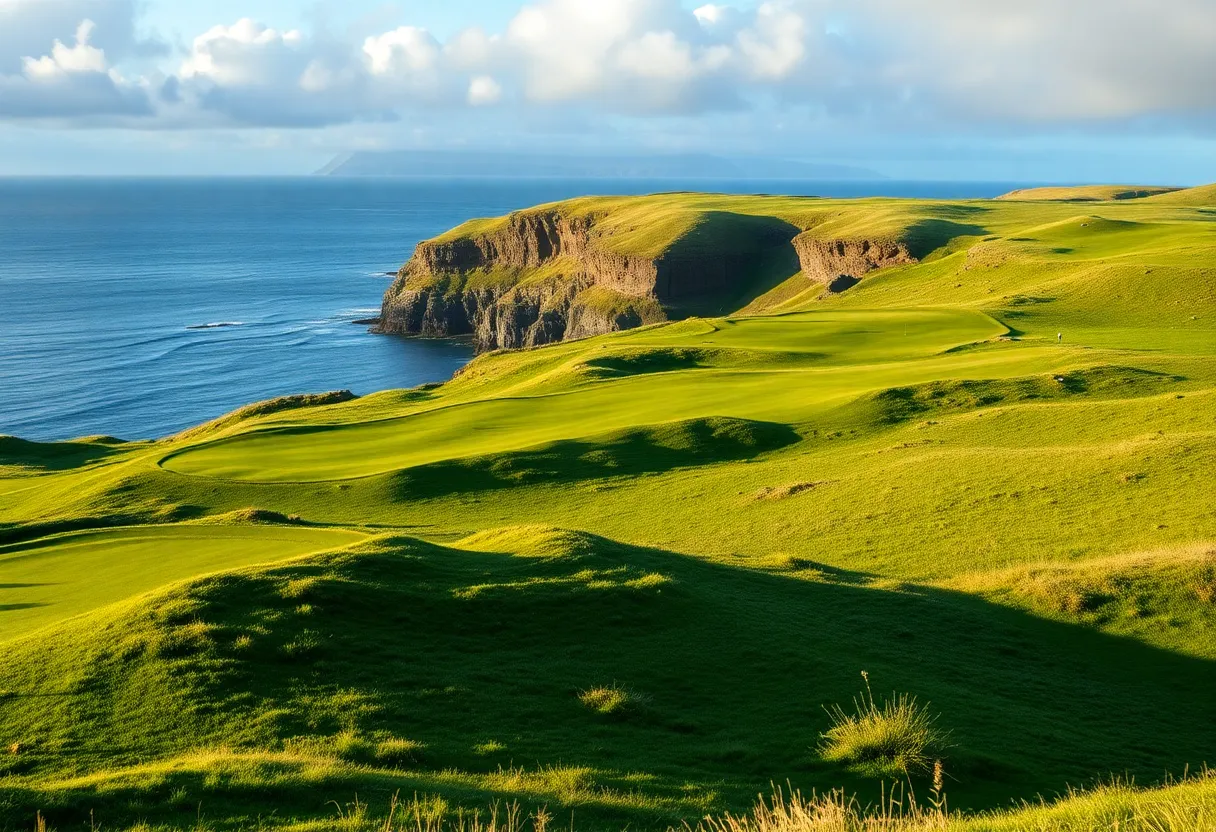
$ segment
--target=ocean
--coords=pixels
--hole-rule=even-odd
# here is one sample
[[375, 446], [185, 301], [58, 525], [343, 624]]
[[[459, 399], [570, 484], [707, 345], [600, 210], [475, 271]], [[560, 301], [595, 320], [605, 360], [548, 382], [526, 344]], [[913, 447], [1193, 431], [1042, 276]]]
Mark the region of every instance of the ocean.
[[622, 194], [674, 190], [795, 193], [830, 196], [990, 197], [1019, 186], [1011, 183], [566, 181], [379, 179], [305, 177], [248, 179], [0, 178], [0, 432], [37, 440], [58, 440], [100, 433], [130, 439], [162, 437], [255, 401], [287, 394], [349, 389], [358, 394], [445, 380], [473, 356], [467, 343], [374, 335], [355, 321], [376, 316], [383, 292], [416, 243], [466, 220], [587, 193]]

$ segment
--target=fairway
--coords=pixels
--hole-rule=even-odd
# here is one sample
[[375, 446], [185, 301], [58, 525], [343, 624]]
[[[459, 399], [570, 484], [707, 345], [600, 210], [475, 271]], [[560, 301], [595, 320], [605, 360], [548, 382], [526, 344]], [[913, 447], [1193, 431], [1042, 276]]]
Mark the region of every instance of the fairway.
[[204, 574], [295, 557], [311, 552], [348, 545], [364, 536], [340, 530], [249, 526], [167, 526], [65, 534], [24, 544], [0, 547], [0, 640], [14, 639], [40, 628], [147, 591]]
[[[163, 467], [186, 474], [252, 481], [315, 481], [363, 476], [450, 459], [538, 446], [556, 440], [580, 439], [628, 427], [714, 416], [801, 423], [848, 399], [887, 386], [898, 368], [899, 377], [916, 381], [938, 378], [944, 373], [1003, 375], [1052, 369], [1059, 358], [1045, 354], [962, 356], [931, 362], [922, 361], [960, 345], [997, 336], [1007, 330], [982, 313], [955, 310], [849, 311], [826, 313], [809, 312], [776, 317], [705, 320], [702, 326], [676, 324], [566, 349], [571, 359], [539, 383], [515, 394], [423, 410], [408, 416], [358, 425], [275, 428], [229, 437], [165, 457]], [[624, 368], [614, 383], [584, 384], [587, 368], [613, 368], [615, 362]]]

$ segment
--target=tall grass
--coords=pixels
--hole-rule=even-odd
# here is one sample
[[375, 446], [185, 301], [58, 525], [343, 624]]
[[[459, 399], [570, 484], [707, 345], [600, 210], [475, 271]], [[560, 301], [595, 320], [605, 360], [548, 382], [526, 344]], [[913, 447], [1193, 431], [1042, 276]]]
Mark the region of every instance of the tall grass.
[[[1135, 789], [1130, 783], [1116, 782], [1084, 792], [1074, 791], [1054, 802], [1027, 803], [1010, 809], [974, 814], [954, 813], [946, 808], [941, 767], [935, 765], [933, 788], [926, 803], [918, 803], [907, 788], [894, 786], [877, 805], [867, 806], [841, 790], [807, 796], [797, 790], [776, 788], [770, 798], [761, 797], [749, 813], [711, 816], [694, 826], [687, 824], [675, 832], [1213, 832], [1216, 828], [1216, 775], [1207, 771], [1155, 789]], [[368, 815], [366, 805], [357, 803], [341, 815], [338, 825], [323, 827], [354, 832], [545, 832], [553, 828], [554, 816], [546, 807], [527, 812], [517, 803], [497, 804], [484, 812], [451, 809], [443, 802], [425, 798], [403, 803], [394, 798], [387, 816], [377, 820]], [[569, 829], [574, 832], [577, 826], [571, 818]]]
[[1054, 803], [1026, 804], [1018, 808], [972, 815], [949, 812], [939, 791], [927, 806], [916, 803], [899, 789], [887, 795], [879, 806], [865, 807], [841, 791], [807, 796], [792, 790], [788, 795], [778, 788], [770, 800], [760, 799], [750, 813], [707, 818], [694, 832], [1212, 832], [1216, 826], [1216, 778], [1207, 773], [1159, 789], [1137, 790], [1128, 784], [1115, 783], [1086, 792], [1075, 792]]
[[848, 712], [838, 705], [825, 708], [833, 724], [823, 735], [819, 750], [825, 759], [850, 765], [862, 773], [880, 777], [907, 776], [912, 773], [928, 771], [934, 757], [944, 750], [947, 734], [936, 726], [937, 718], [912, 695], [895, 693], [879, 702], [874, 699], [867, 672], [862, 671], [865, 690], [853, 700], [853, 712]]

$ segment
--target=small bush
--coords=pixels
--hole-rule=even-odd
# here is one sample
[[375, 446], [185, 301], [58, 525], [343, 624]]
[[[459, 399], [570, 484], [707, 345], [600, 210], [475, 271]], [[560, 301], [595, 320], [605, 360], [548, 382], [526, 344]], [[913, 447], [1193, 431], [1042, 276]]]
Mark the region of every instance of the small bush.
[[650, 699], [615, 683], [613, 685], [592, 687], [579, 693], [579, 699], [582, 704], [599, 714], [608, 715], [619, 715], [643, 709]]
[[833, 724], [822, 736], [820, 752], [825, 759], [848, 764], [863, 773], [883, 777], [909, 774], [915, 771], [927, 771], [933, 759], [940, 755], [946, 736], [936, 725], [937, 717], [908, 694], [894, 694], [880, 703], [875, 701], [869, 686], [868, 675], [863, 672], [866, 688], [854, 701], [854, 713], [847, 712], [838, 705], [826, 709]]

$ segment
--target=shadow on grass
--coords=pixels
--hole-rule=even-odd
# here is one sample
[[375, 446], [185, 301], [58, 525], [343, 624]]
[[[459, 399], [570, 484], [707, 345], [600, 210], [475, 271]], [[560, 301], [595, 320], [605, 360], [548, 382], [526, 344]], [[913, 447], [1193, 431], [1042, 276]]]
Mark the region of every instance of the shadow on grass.
[[[29, 779], [13, 784], [0, 823], [16, 824], [41, 807], [61, 826], [85, 821], [91, 807], [112, 823], [139, 817], [155, 823], [203, 799], [210, 818], [284, 812], [322, 818], [356, 789], [363, 800], [386, 806], [391, 793], [418, 789], [483, 806], [487, 799], [517, 797], [561, 811], [577, 806], [582, 829], [653, 823], [656, 801], [673, 796], [741, 810], [772, 781], [806, 789], [844, 786], [868, 796], [876, 785], [819, 758], [812, 749], [828, 722], [822, 706], [850, 702], [866, 669], [878, 694], [895, 688], [928, 700], [955, 743], [947, 759], [952, 805], [962, 808], [998, 804], [1087, 783], [1116, 771], [1147, 782], [1210, 758], [1216, 735], [1210, 715], [1216, 665], [989, 603], [972, 596], [923, 587], [878, 588], [827, 571], [818, 579], [737, 568], [579, 533], [521, 529], [490, 538], [492, 552], [452, 549], [401, 537], [276, 568], [215, 576], [130, 614], [107, 633], [71, 630], [0, 657], [0, 676], [16, 694], [0, 701], [0, 735], [38, 740], [23, 761]], [[206, 768], [150, 776], [125, 787], [87, 783], [64, 787], [55, 772], [120, 766], [203, 747], [281, 749], [291, 737], [336, 738], [346, 731], [369, 740], [402, 736], [426, 746], [415, 770], [394, 775], [366, 770], [319, 781], [268, 766], [228, 778]], [[491, 778], [512, 765], [574, 767], [593, 772], [583, 792], [521, 788]], [[637, 713], [606, 720], [578, 700], [589, 686], [623, 684], [647, 702]], [[37, 698], [69, 678], [88, 695], [57, 701]], [[453, 771], [485, 779], [472, 791], [441, 776]], [[658, 814], [696, 818], [703, 810], [676, 802]], [[616, 783], [637, 797], [606, 800]]]
[[923, 259], [929, 254], [947, 245], [956, 238], [972, 236], [981, 237], [990, 233], [984, 226], [959, 222], [949, 219], [925, 219], [912, 224], [903, 236], [909, 252], [916, 259]]
[[38, 472], [61, 471], [79, 467], [102, 460], [123, 449], [120, 440], [104, 437], [91, 441], [84, 440], [67, 442], [37, 442], [0, 434], [0, 466], [13, 466], [26, 468]]
[[536, 449], [434, 463], [405, 470], [392, 476], [390, 490], [394, 500], [426, 499], [457, 493], [488, 491], [541, 482], [562, 483], [663, 472], [677, 468], [743, 459], [799, 442], [801, 436], [789, 425], [723, 417], [711, 417], [631, 429], [580, 440], [562, 440]]
[[727, 212], [708, 212], [699, 224], [674, 243], [657, 262], [656, 293], [673, 318], [695, 315], [716, 316], [733, 312], [782, 283], [800, 270], [800, 263], [792, 241], [802, 230], [777, 217], [734, 214]]

